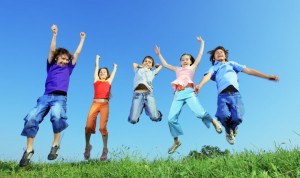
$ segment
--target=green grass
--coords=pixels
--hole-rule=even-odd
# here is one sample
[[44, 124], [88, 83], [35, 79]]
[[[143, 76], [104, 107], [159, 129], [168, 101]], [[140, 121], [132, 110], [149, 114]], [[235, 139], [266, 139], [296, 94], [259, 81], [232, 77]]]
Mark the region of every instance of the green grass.
[[172, 158], [164, 159], [158, 159], [150, 161], [137, 155], [125, 154], [125, 156], [111, 155], [112, 159], [108, 161], [102, 162], [97, 160], [93, 160], [80, 162], [70, 162], [58, 161], [54, 164], [40, 163], [31, 163], [28, 167], [21, 168], [18, 166], [18, 162], [13, 161], [5, 162], [0, 161], [0, 177], [21, 177], [19, 178], [28, 177], [102, 177], [152, 177], [168, 177], [172, 178], [181, 177], [238, 177], [236, 178], [245, 177], [300, 177], [300, 150], [296, 148], [289, 150], [278, 148], [273, 152], [264, 152], [266, 151], [255, 152], [246, 150], [242, 152], [238, 153], [202, 158], [189, 156], [179, 160], [173, 160]]

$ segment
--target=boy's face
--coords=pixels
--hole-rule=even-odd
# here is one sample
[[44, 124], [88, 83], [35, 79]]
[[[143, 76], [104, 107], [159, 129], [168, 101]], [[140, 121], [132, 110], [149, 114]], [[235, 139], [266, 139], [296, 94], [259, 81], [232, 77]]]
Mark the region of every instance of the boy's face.
[[221, 49], [217, 49], [214, 54], [214, 59], [215, 61], [224, 62], [226, 61], [226, 56], [225, 52]]
[[104, 69], [101, 69], [99, 73], [99, 77], [101, 80], [105, 80], [106, 79], [108, 75], [107, 70], [103, 68]]
[[57, 65], [64, 66], [65, 66], [69, 63], [69, 59], [67, 55], [66, 54], [62, 54], [58, 56], [57, 55], [56, 61]]
[[191, 61], [192, 62], [189, 55], [183, 55], [181, 58], [180, 62], [182, 67], [186, 67], [191, 65]]
[[150, 69], [152, 69], [153, 63], [153, 61], [149, 58], [145, 58], [145, 59], [142, 64], [143, 67]]

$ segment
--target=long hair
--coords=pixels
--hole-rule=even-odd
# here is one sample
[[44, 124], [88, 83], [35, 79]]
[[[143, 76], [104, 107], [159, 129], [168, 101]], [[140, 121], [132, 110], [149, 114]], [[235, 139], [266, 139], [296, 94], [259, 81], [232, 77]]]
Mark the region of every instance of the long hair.
[[218, 46], [214, 49], [207, 52], [210, 54], [210, 60], [213, 66], [215, 62], [214, 57], [215, 53], [218, 49], [222, 49], [220, 50], [224, 51], [225, 55], [225, 60], [227, 63], [228, 59], [228, 50], [227, 50], [222, 46]]
[[185, 53], [181, 55], [180, 60], [181, 62], [181, 58], [185, 55], [186, 55], [190, 56], [191, 64], [189, 65], [192, 65], [195, 61], [194, 57], [190, 54], [186, 53]]
[[110, 79], [110, 73], [107, 67], [101, 67], [103, 68], [99, 68], [98, 71], [98, 77], [99, 75], [101, 70], [104, 69], [105, 69], [107, 73], [107, 77], [105, 79], [106, 81], [109, 77]]
[[53, 59], [55, 60], [59, 55], [67, 54], [65, 55], [67, 55], [69, 60], [70, 60], [74, 57], [73, 56], [67, 49], [63, 48], [57, 48], [54, 53]]

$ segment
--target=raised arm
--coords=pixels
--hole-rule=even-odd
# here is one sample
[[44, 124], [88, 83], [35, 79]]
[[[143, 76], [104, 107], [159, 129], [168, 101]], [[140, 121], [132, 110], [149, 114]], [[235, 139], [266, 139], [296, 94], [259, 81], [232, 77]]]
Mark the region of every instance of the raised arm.
[[176, 67], [173, 66], [167, 63], [163, 57], [160, 52], [160, 50], [159, 46], [156, 45], [155, 50], [155, 52], [161, 62], [163, 66], [175, 72], [176, 72]]
[[53, 59], [56, 48], [56, 39], [58, 31], [58, 29], [56, 25], [52, 25], [51, 30], [52, 28], [53, 36], [51, 42], [50, 49], [48, 57], [48, 63], [51, 63]]
[[99, 69], [99, 61], [100, 57], [97, 53], [95, 61], [94, 77], [94, 82], [98, 81], [99, 79], [98, 71]]
[[132, 66], [134, 68], [142, 68], [144, 67], [136, 63], [133, 63]]
[[117, 69], [117, 64], [114, 64], [113, 66], [113, 70], [108, 80], [109, 83], [111, 84], [115, 76]]
[[156, 74], [162, 69], [162, 65], [158, 64], [155, 65], [156, 70], [155, 68], [155, 74]]
[[80, 38], [81, 38], [80, 42], [73, 56], [72, 63], [74, 66], [76, 62], [79, 55], [80, 55], [84, 42], [86, 36], [87, 35], [83, 32], [80, 33]]
[[207, 73], [202, 79], [198, 85], [196, 85], [195, 90], [196, 95], [198, 92], [199, 94], [199, 92], [203, 85], [209, 81], [211, 79], [212, 75], [211, 73]]
[[197, 36], [196, 38], [198, 42], [199, 41], [201, 45], [200, 46], [199, 52], [197, 58], [195, 60], [194, 64], [192, 66], [193, 69], [196, 70], [201, 60], [203, 54], [204, 46], [204, 41], [201, 37]]
[[263, 78], [274, 81], [279, 81], [279, 77], [276, 75], [268, 75], [260, 72], [254, 69], [249, 68], [245, 68], [241, 71], [249, 75], [251, 75]]

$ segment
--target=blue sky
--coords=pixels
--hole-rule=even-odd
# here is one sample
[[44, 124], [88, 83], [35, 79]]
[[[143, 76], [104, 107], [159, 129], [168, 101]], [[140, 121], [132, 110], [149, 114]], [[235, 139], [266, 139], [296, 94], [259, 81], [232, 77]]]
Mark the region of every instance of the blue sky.
[[[167, 121], [168, 112], [173, 98], [173, 91], [170, 84], [175, 78], [175, 74], [164, 67], [154, 80], [154, 93], [159, 110], [164, 114], [163, 121], [158, 123], [153, 122], [143, 113], [138, 124], [132, 125], [127, 122], [133, 91], [133, 71], [131, 65], [134, 61], [140, 64], [145, 55], [152, 55], [156, 62], [160, 62], [153, 51], [156, 44], [161, 47], [161, 51], [168, 63], [175, 66], [180, 65], [179, 58], [183, 53], [189, 53], [196, 57], [199, 47], [195, 37], [200, 35], [205, 41], [204, 54], [195, 76], [195, 80], [197, 84], [211, 65], [207, 52], [220, 44], [229, 50], [229, 60], [233, 60], [267, 74], [276, 74], [280, 76], [280, 82], [276, 83], [241, 73], [239, 75], [240, 87], [246, 111], [243, 122], [240, 126], [235, 145], [228, 145], [224, 133], [220, 135], [216, 134], [213, 128], [207, 129], [193, 114], [187, 106], [184, 107], [179, 120], [184, 132], [180, 138], [182, 145], [171, 157], [184, 157], [192, 150], [199, 150], [205, 144], [236, 152], [247, 150], [273, 150], [277, 146], [292, 148], [300, 144], [300, 121], [297, 112], [299, 108], [299, 67], [300, 15], [299, 10], [300, 2], [296, 0], [284, 1], [240, 1], [236, 0], [216, 1], [193, 0], [189, 1], [172, 0], [150, 0], [106, 1], [102, 0], [70, 1], [7, 0], [2, 2], [0, 9], [1, 35], [0, 49], [1, 106], [0, 138], [2, 142], [0, 149], [0, 160], [19, 160], [26, 145], [26, 138], [20, 135], [24, 124], [23, 118], [36, 104], [37, 98], [43, 94], [46, 75], [46, 61], [52, 36], [51, 25], [56, 24], [58, 28], [57, 46], [66, 48], [74, 52], [80, 40], [79, 33], [83, 30], [87, 35], [83, 49], [72, 75], [68, 94], [67, 111], [69, 127], [62, 133], [61, 151], [58, 160], [83, 160], [84, 142], [84, 130], [87, 116], [93, 97], [93, 71], [96, 53], [101, 55], [100, 66], [105, 66], [112, 70], [113, 63], [118, 63], [118, 70], [112, 85], [112, 98], [110, 102], [110, 115], [108, 124], [110, 157], [114, 159], [114, 154], [125, 148], [149, 158], [168, 158], [167, 150], [172, 144], [173, 140], [169, 132]], [[34, 145], [35, 153], [32, 161], [46, 161], [53, 139], [52, 129], [49, 116], [46, 116], [37, 135]], [[215, 114], [217, 94], [215, 83], [211, 81], [202, 88], [198, 98], [206, 110], [213, 115]], [[102, 141], [99, 131], [90, 139], [93, 146], [91, 158], [99, 158], [102, 150]]]

